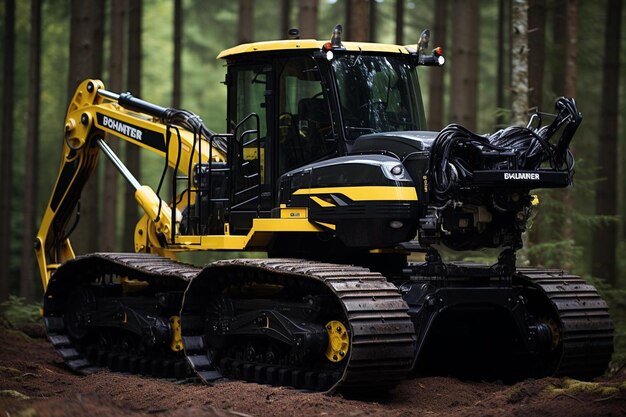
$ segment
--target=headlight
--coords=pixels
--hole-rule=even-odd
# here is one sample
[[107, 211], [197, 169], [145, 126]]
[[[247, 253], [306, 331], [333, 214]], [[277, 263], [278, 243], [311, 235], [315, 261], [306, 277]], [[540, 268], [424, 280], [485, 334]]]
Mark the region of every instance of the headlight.
[[389, 227], [391, 227], [393, 229], [399, 229], [403, 227], [403, 222], [395, 220], [393, 220], [389, 222]]
[[391, 173], [394, 175], [398, 176], [402, 174], [403, 172], [403, 166], [401, 165], [396, 165], [391, 169]]

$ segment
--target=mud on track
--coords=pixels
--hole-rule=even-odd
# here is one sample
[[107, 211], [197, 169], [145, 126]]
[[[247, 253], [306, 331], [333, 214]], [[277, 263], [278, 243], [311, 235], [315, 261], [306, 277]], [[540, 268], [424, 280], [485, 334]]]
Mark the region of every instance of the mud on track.
[[75, 375], [68, 370], [47, 341], [40, 326], [33, 325], [19, 330], [0, 327], [0, 417], [11, 416], [31, 417], [38, 416], [164, 416], [185, 417], [208, 416], [379, 416], [383, 417], [412, 416], [626, 416], [626, 369], [611, 378], [602, 378], [594, 385], [577, 384], [565, 379], [550, 378], [526, 381], [513, 385], [494, 383], [461, 381], [452, 378], [436, 377], [414, 378], [405, 381], [386, 395], [376, 398], [346, 398], [315, 393], [300, 392], [294, 389], [259, 385], [242, 382], [226, 382], [211, 386], [192, 383], [181, 384], [138, 376], [102, 372], [88, 376]]

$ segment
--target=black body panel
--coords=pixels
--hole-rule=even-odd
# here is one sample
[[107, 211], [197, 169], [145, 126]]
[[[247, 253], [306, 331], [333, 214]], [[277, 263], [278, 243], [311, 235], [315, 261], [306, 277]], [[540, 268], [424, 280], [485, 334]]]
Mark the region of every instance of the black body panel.
[[[367, 248], [392, 246], [415, 237], [417, 230], [417, 203], [416, 199], [386, 199], [377, 195], [378, 187], [415, 187], [411, 177], [397, 159], [386, 155], [354, 155], [322, 161], [287, 173], [281, 177], [279, 189], [279, 203], [291, 207], [308, 207], [310, 221], [326, 224], [345, 246]], [[360, 188], [359, 192], [371, 193], [371, 198], [353, 200], [348, 195], [356, 188]], [[391, 171], [395, 166], [398, 173], [394, 175]]]

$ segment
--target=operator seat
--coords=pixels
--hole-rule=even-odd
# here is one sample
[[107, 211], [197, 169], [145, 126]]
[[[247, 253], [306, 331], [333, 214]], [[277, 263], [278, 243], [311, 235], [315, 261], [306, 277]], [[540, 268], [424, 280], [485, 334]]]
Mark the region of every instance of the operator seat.
[[324, 138], [332, 130], [330, 116], [327, 103], [323, 98], [305, 98], [300, 100], [298, 104], [299, 122], [298, 126], [300, 139], [302, 142], [302, 147], [308, 155], [307, 159], [312, 159], [312, 157], [325, 153], [326, 145]]

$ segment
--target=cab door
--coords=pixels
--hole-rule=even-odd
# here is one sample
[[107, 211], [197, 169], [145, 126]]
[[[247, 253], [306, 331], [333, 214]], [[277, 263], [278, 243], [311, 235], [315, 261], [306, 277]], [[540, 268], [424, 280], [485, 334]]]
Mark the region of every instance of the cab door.
[[246, 64], [229, 66], [227, 81], [228, 87], [228, 130], [232, 135], [228, 157], [231, 170], [231, 188], [230, 207], [228, 218], [231, 234], [245, 234], [252, 226], [252, 219], [256, 217], [269, 217], [273, 204], [271, 151], [270, 151], [273, 134], [273, 74], [271, 63]]
[[278, 122], [277, 167], [278, 175], [316, 161], [328, 158], [336, 154], [337, 148], [337, 136], [329, 102], [328, 91], [325, 87], [318, 63], [309, 55], [300, 55], [284, 59], [276, 63], [277, 73], [278, 99]]

